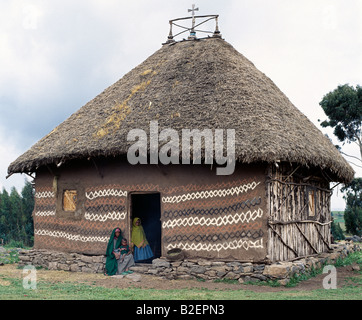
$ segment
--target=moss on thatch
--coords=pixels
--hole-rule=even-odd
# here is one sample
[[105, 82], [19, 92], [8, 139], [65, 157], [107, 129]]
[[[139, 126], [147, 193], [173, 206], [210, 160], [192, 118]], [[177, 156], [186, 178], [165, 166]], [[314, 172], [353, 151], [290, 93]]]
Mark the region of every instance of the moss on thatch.
[[150, 120], [158, 120], [159, 129], [172, 128], [177, 130], [215, 128], [236, 130], [236, 143], [235, 150], [238, 161], [243, 163], [285, 161], [318, 167], [333, 174], [338, 181], [349, 181], [355, 173], [329, 140], [298, 110], [267, 76], [262, 73], [247, 59], [222, 39], [211, 38], [197, 41], [186, 41], [164, 46], [146, 60], [75, 113], [10, 165], [8, 169], [9, 173], [22, 172], [31, 172], [43, 165], [74, 159], [103, 156], [116, 156], [126, 154], [131, 142], [127, 142], [127, 134], [132, 129], [139, 128], [148, 132]]

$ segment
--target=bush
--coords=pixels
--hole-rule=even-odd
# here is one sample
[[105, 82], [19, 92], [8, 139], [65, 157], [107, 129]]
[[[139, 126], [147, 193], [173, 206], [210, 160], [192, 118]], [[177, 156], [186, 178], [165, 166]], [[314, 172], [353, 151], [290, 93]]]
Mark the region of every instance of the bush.
[[12, 248], [25, 248], [24, 243], [21, 241], [15, 240], [11, 240], [3, 247]]
[[356, 207], [347, 207], [344, 216], [345, 220], [346, 230], [349, 233], [353, 235], [362, 236], [362, 228], [361, 230], [362, 222], [362, 208]]
[[343, 231], [339, 223], [332, 222], [331, 228], [331, 232], [333, 236], [334, 240], [344, 240], [345, 238]]
[[345, 185], [341, 190], [342, 192], [346, 192], [346, 196], [343, 197], [346, 199], [346, 209], [344, 215], [346, 230], [347, 233], [360, 236], [362, 235], [362, 178], [356, 178], [350, 183]]

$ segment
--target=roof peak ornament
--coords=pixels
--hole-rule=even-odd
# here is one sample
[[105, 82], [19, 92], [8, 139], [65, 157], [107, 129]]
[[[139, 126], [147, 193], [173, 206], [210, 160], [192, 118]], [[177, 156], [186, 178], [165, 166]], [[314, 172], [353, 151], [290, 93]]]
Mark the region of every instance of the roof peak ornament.
[[[212, 35], [213, 38], [222, 38], [219, 28], [218, 21], [219, 15], [202, 15], [196, 16], [194, 12], [199, 11], [199, 8], [193, 3], [192, 8], [187, 11], [192, 13], [191, 17], [187, 17], [174, 19], [169, 21], [170, 27], [168, 38], [166, 44], [177, 42], [174, 38], [184, 33], [189, 31], [190, 34], [187, 40], [197, 40], [196, 32], [213, 34]], [[198, 27], [210, 21], [211, 20], [215, 20], [215, 31], [202, 30], [196, 29]], [[183, 22], [191, 19], [192, 21], [191, 27], [189, 27], [179, 24], [179, 20]], [[174, 35], [173, 30], [174, 27], [180, 28], [183, 30]], [[196, 24], [196, 19], [203, 20]]]
[[195, 39], [196, 37], [195, 26], [196, 22], [195, 15], [195, 11], [199, 11], [199, 8], [195, 8], [195, 4], [193, 4], [192, 7], [192, 9], [188, 9], [188, 12], [192, 12], [192, 27], [190, 31], [189, 41], [190, 40]]

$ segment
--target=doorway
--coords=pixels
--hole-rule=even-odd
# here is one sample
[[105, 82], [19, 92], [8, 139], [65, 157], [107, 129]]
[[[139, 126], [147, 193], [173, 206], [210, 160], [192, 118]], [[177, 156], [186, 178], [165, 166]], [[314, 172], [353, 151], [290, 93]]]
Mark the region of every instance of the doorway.
[[131, 193], [130, 219], [130, 223], [131, 229], [133, 220], [136, 217], [140, 218], [148, 242], [154, 255], [152, 259], [143, 262], [147, 263], [151, 263], [153, 259], [159, 258], [162, 254], [161, 249], [161, 198], [160, 193]]

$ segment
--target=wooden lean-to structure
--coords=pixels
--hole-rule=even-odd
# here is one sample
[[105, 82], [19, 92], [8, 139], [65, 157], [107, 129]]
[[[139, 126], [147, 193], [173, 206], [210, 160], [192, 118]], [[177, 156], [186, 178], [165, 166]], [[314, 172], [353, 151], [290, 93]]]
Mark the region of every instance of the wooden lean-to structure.
[[[196, 37], [197, 25], [193, 23], [189, 39], [176, 42], [171, 29], [180, 21], [172, 20], [168, 41], [155, 53], [72, 115], [12, 163], [9, 167], [9, 173], [35, 173], [35, 207], [34, 211], [35, 247], [70, 252], [80, 252], [90, 254], [104, 254], [110, 231], [119, 225], [124, 235], [130, 237], [132, 216], [144, 214], [145, 223], [150, 223], [149, 236], [159, 227], [158, 255], [164, 256], [169, 249], [181, 248], [187, 257], [226, 260], [251, 261], [284, 261], [328, 251], [330, 247], [330, 215], [331, 182], [349, 182], [355, 173], [332, 143], [297, 109], [272, 81], [221, 37], [218, 27], [210, 37], [200, 39]], [[126, 156], [132, 142], [127, 141], [127, 133], [136, 128], [149, 132], [150, 121], [157, 121], [160, 130], [171, 128], [179, 132], [183, 129], [235, 129], [236, 137], [235, 146], [236, 166], [234, 174], [227, 176], [217, 176], [213, 165], [129, 165]], [[141, 204], [148, 201], [157, 216]], [[153, 221], [159, 225], [151, 227]]]
[[304, 170], [299, 166], [284, 163], [276, 166], [269, 166], [267, 186], [268, 189], [267, 193], [269, 204], [268, 234], [269, 238], [268, 247], [268, 256], [271, 261], [282, 261], [293, 260], [301, 257], [313, 255], [330, 250], [331, 238], [330, 230], [332, 221], [330, 207], [331, 192], [327, 176], [323, 171], [313, 173], [314, 170]]

